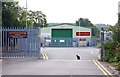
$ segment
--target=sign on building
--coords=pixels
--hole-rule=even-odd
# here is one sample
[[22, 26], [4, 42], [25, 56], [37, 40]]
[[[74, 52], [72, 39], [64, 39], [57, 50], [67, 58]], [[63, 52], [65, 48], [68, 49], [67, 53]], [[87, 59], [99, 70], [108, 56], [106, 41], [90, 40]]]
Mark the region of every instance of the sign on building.
[[90, 32], [76, 32], [76, 36], [90, 36]]

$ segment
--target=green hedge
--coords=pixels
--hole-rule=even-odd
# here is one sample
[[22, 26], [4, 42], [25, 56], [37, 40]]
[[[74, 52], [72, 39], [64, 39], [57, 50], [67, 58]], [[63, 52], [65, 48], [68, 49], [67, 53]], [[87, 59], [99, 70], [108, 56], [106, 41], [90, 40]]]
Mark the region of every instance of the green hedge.
[[105, 44], [104, 43], [104, 47], [103, 45], [105, 53], [103, 54], [105, 54], [104, 61], [108, 62], [112, 64], [114, 66], [119, 70], [120, 70], [120, 48], [119, 50], [120, 46], [120, 43], [114, 42], [109, 42]]

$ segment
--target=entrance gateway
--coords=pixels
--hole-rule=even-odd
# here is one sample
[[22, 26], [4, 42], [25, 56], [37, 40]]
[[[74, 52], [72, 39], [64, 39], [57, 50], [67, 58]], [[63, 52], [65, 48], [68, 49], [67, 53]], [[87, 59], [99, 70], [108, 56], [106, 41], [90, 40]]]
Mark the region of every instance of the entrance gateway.
[[40, 58], [40, 47], [41, 47], [40, 45], [41, 41], [39, 36], [40, 34], [40, 29], [39, 27], [33, 28], [25, 28], [15, 27], [13, 28], [4, 28], [0, 29], [2, 36], [2, 47], [1, 45], [2, 49], [2, 58], [18, 58], [33, 57]]

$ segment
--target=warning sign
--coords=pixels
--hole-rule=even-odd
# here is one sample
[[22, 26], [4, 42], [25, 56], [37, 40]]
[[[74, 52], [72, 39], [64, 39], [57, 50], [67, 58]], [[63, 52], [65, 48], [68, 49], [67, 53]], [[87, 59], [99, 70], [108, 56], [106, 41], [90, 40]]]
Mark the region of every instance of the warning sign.
[[8, 38], [27, 38], [27, 32], [25, 31], [9, 31], [8, 34]]

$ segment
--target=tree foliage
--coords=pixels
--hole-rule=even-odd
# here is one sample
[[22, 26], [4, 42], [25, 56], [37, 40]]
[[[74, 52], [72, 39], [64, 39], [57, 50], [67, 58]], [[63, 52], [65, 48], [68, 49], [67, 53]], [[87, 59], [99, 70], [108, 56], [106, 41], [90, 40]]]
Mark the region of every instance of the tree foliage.
[[[2, 5], [2, 10], [3, 8], [2, 13], [2, 19], [3, 27], [25, 27], [26, 25], [26, 9], [19, 6], [18, 3], [19, 2], [3, 2]], [[27, 23], [28, 27], [39, 26], [40, 27], [47, 26], [46, 23], [47, 25], [46, 15], [44, 14], [40, 11], [33, 11], [31, 10], [27, 12]]]
[[47, 26], [47, 24], [46, 15], [44, 14], [40, 11], [34, 11], [30, 10], [28, 13], [28, 20], [30, 20], [33, 25], [36, 26], [43, 27]]
[[91, 27], [92, 23], [88, 20], [90, 19], [86, 19], [80, 18], [76, 21], [76, 24], [81, 26], [84, 27]]
[[92, 25], [92, 37], [99, 38], [100, 36], [100, 30], [99, 32], [98, 28], [95, 27], [97, 26]]
[[114, 39], [112, 40], [120, 43], [120, 26], [112, 26], [108, 29], [111, 30], [113, 33], [112, 38]]
[[91, 28], [92, 30], [92, 37], [96, 37], [95, 38], [97, 37], [98, 38], [100, 34], [100, 30], [99, 32], [98, 28], [95, 28], [97, 27], [93, 25], [89, 19], [87, 19], [79, 18], [76, 22], [76, 24], [81, 26], [84, 27]]
[[119, 71], [120, 69], [120, 26], [118, 24], [115, 26], [111, 26], [110, 25], [109, 30], [112, 31], [112, 37], [113, 41], [112, 42], [108, 42], [104, 44], [105, 57], [104, 60], [105, 61], [112, 63]]
[[18, 21], [19, 22], [17, 18], [18, 16], [17, 10], [18, 10], [17, 6], [15, 6], [19, 3], [9, 2], [2, 2], [2, 21], [3, 27], [12, 27], [16, 25], [17, 26], [19, 25]]

